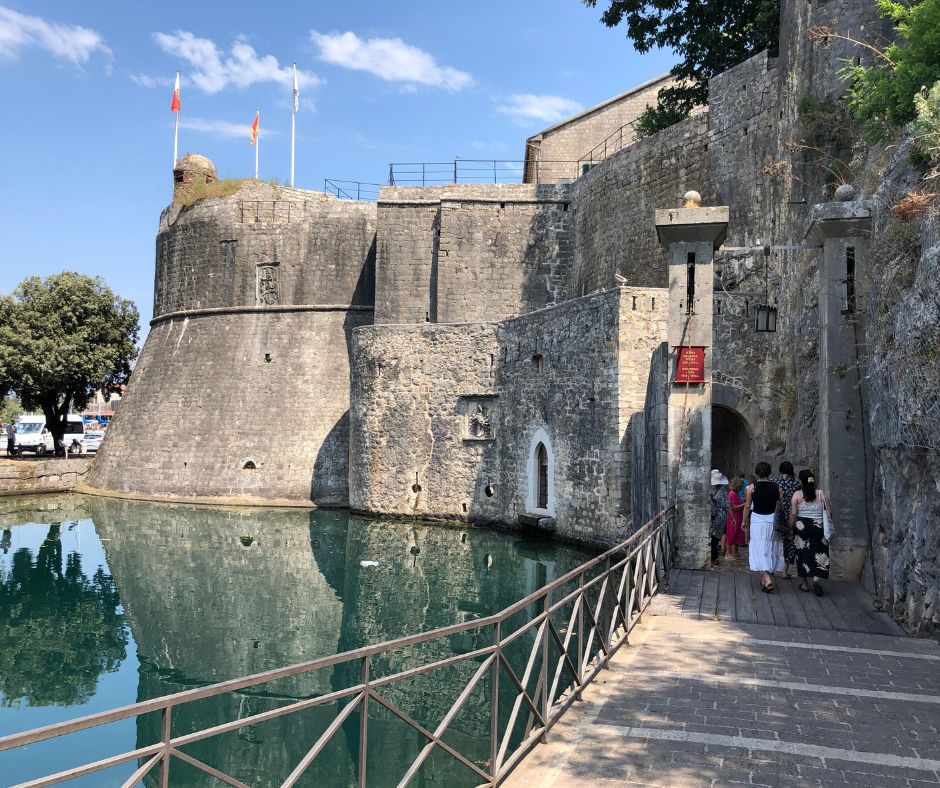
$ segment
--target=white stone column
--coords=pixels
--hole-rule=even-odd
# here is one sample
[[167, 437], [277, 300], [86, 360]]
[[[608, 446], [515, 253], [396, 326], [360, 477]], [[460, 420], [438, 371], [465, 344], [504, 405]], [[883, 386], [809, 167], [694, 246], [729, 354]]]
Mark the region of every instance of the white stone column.
[[[669, 273], [668, 343], [670, 354], [670, 386], [668, 406], [668, 451], [670, 476], [669, 493], [677, 505], [677, 542], [679, 567], [700, 568], [709, 562], [709, 527], [710, 521], [709, 476], [711, 468], [711, 381], [713, 338], [713, 254], [726, 238], [729, 213], [728, 207], [699, 207], [700, 197], [695, 191], [685, 194], [685, 208], [656, 210], [655, 217], [658, 238], [667, 250]], [[677, 383], [678, 347], [701, 348], [704, 354], [702, 383]]]
[[836, 193], [837, 201], [814, 205], [806, 235], [809, 241], [822, 247], [818, 294], [819, 322], [819, 399], [818, 422], [819, 465], [816, 470], [818, 486], [831, 496], [837, 533], [830, 550], [834, 577], [859, 579], [870, 547], [868, 504], [871, 486], [871, 469], [866, 408], [868, 400], [862, 369], [867, 353], [865, 345], [866, 281], [865, 268], [871, 229], [871, 209], [869, 204], [857, 198], [852, 186], [840, 186]]

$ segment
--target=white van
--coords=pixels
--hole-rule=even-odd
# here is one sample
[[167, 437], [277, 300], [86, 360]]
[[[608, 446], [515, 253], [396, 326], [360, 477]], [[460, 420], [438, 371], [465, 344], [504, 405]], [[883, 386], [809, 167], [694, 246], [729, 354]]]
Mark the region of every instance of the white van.
[[[17, 418], [14, 448], [14, 455], [26, 452], [32, 452], [38, 455], [54, 452], [54, 445], [52, 435], [46, 428], [46, 420], [42, 414], [23, 414]], [[75, 439], [81, 444], [84, 433], [84, 424], [79, 414], [68, 414], [65, 430], [64, 441], [67, 450]]]

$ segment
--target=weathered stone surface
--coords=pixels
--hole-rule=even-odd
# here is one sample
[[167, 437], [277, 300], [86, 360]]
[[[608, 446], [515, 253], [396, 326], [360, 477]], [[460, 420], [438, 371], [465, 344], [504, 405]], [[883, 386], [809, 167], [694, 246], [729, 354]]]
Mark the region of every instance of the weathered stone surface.
[[[419, 326], [374, 326], [354, 332], [352, 361], [351, 506], [366, 511], [516, 523], [521, 514], [555, 518], [559, 535], [587, 542], [610, 544], [631, 527], [631, 442], [625, 438], [627, 426], [645, 404], [650, 353], [665, 340], [665, 291], [656, 289], [620, 288], [496, 323]], [[533, 453], [537, 434], [543, 435], [552, 455], [549, 512], [532, 512]], [[472, 434], [469, 423], [482, 406], [489, 426], [483, 440]]]
[[91, 460], [87, 458], [79, 459], [58, 459], [27, 461], [23, 460], [0, 460], [0, 496], [17, 495], [51, 492], [64, 492], [74, 490], [85, 477], [91, 464]]
[[87, 482], [92, 488], [161, 498], [283, 502], [338, 506], [347, 503], [348, 409], [349, 383], [347, 345], [352, 328], [372, 322], [375, 206], [252, 182], [227, 199], [206, 199], [188, 208], [170, 207], [163, 214], [157, 244], [154, 321], [127, 391]]

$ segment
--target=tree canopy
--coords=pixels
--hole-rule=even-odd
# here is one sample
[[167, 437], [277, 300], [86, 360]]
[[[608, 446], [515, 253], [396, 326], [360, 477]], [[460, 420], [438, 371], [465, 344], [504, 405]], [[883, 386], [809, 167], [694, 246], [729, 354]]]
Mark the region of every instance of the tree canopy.
[[25, 547], [13, 553], [9, 572], [0, 576], [0, 641], [5, 645], [0, 651], [0, 706], [17, 705], [23, 699], [33, 706], [81, 704], [94, 694], [100, 674], [117, 670], [126, 655], [128, 638], [118, 592], [112, 578], [99, 567], [90, 578], [83, 572], [79, 554], [72, 552], [65, 557], [64, 567], [59, 525], [53, 523], [35, 559]]
[[42, 410], [57, 447], [61, 444], [66, 416], [72, 408], [80, 409], [86, 406], [96, 390], [111, 391], [126, 382], [137, 353], [136, 345], [139, 335], [139, 314], [133, 303], [114, 294], [101, 279], [72, 272], [64, 272], [44, 278], [28, 277], [10, 295], [0, 297], [0, 391], [14, 391], [25, 410]]
[[[778, 0], [756, 0], [685, 2], [677, 0], [607, 0], [608, 6], [600, 19], [610, 28], [625, 22], [627, 35], [638, 52], [644, 53], [656, 48], [670, 49], [682, 58], [670, 72], [678, 83], [660, 91], [658, 107], [648, 107], [640, 120], [638, 131], [644, 136], [674, 123], [689, 114], [694, 107], [707, 103], [709, 78], [728, 69], [765, 49], [776, 52], [778, 43], [779, 5]], [[583, 0], [589, 7], [595, 7], [599, 0]]]

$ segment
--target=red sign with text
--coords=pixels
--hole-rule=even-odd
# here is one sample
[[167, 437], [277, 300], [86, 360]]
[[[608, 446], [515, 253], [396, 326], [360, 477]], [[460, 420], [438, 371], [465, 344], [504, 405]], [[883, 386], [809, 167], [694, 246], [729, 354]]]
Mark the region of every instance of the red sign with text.
[[705, 346], [677, 346], [676, 351], [676, 366], [675, 383], [705, 383]]

